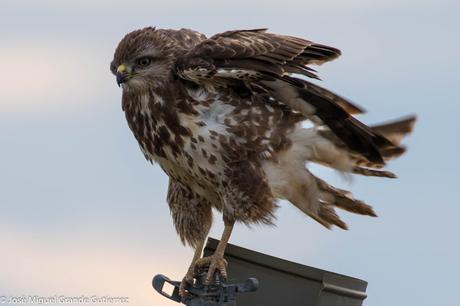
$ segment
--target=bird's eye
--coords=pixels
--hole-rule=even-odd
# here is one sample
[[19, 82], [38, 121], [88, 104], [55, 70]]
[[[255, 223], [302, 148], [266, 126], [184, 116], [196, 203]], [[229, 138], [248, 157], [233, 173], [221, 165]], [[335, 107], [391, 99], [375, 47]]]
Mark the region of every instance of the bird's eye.
[[137, 60], [137, 64], [140, 66], [145, 67], [151, 64], [151, 60], [152, 61], [150, 57], [142, 57]]

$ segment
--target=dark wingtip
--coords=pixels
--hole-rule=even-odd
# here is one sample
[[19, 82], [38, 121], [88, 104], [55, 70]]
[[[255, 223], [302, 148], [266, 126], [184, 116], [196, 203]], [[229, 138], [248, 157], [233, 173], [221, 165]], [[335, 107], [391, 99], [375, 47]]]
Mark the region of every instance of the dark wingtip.
[[385, 165], [385, 162], [379, 148], [390, 147], [394, 146], [391, 142], [382, 136], [372, 131], [364, 124], [350, 116], [350, 117], [344, 120], [341, 125], [333, 131], [351, 149], [361, 154], [369, 160], [370, 162], [381, 165]]
[[[352, 116], [336, 103], [316, 92], [300, 87], [298, 90], [300, 98], [306, 102], [314, 106], [316, 111], [316, 115], [323, 121], [340, 140], [352, 150], [362, 155], [371, 162], [380, 165], [385, 165], [385, 162], [379, 149], [390, 147], [394, 147], [394, 144]], [[295, 85], [293, 77], [286, 80]]]
[[374, 125], [371, 128], [379, 133], [382, 133], [394, 131], [402, 132], [407, 134], [412, 132], [416, 123], [417, 119], [416, 115], [409, 115], [404, 117], [393, 120], [386, 122]]

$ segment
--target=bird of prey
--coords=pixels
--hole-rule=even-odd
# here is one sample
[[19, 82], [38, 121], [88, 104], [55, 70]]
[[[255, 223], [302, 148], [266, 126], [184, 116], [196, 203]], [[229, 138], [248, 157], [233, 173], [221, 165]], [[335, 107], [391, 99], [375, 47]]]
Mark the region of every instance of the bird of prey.
[[[412, 130], [416, 117], [410, 117], [371, 128], [354, 118], [364, 110], [344, 98], [307, 80], [307, 78], [319, 79], [310, 65], [319, 65], [337, 58], [341, 53], [338, 49], [296, 37], [274, 34], [261, 29], [227, 31], [208, 38], [199, 32], [187, 29], [173, 30], [147, 27], [127, 34], [118, 45], [111, 63], [111, 70], [122, 89], [122, 107], [129, 126], [147, 160], [158, 163], [169, 177], [169, 187], [167, 199], [175, 227], [181, 240], [195, 249], [194, 257], [181, 286], [181, 295], [186, 294], [187, 285], [193, 282], [196, 268], [209, 265], [206, 282], [211, 282], [216, 270], [226, 277], [226, 262], [223, 256], [235, 222], [272, 224], [278, 199], [284, 199], [327, 228], [334, 226], [347, 230], [347, 226], [337, 215], [335, 208], [363, 215], [377, 216], [371, 206], [353, 197], [350, 192], [336, 188], [311, 173], [306, 166], [310, 163], [325, 165], [341, 172], [370, 176], [395, 177], [393, 173], [381, 169], [389, 159], [400, 156], [406, 149], [401, 145], [402, 138]], [[202, 250], [212, 223], [212, 208], [221, 211], [225, 227], [218, 247], [211, 257], [201, 258]], [[314, 124], [310, 129], [301, 124], [307, 120]]]

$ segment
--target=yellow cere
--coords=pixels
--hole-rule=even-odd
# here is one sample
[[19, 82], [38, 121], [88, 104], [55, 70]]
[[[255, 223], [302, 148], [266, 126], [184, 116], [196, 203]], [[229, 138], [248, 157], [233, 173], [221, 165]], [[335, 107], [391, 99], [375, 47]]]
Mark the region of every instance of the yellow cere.
[[117, 71], [119, 73], [123, 73], [127, 71], [127, 69], [126, 65], [122, 64], [118, 66]]

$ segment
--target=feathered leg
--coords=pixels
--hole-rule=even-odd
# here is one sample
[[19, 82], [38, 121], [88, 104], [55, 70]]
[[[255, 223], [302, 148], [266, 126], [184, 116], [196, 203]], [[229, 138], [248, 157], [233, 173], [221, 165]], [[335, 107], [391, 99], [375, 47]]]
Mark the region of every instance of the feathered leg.
[[196, 267], [209, 266], [205, 284], [210, 284], [214, 277], [215, 272], [217, 269], [225, 280], [227, 277], [227, 272], [226, 270], [227, 266], [227, 262], [224, 257], [225, 250], [233, 229], [234, 221], [229, 221], [224, 218], [225, 227], [220, 241], [213, 255], [211, 256], [202, 258], [197, 260]]
[[196, 272], [196, 261], [201, 257], [203, 248], [212, 223], [212, 214], [211, 205], [208, 201], [192, 191], [191, 189], [183, 185], [176, 180], [170, 179], [167, 201], [170, 207], [172, 217], [177, 231], [183, 243], [191, 246], [195, 249], [193, 259], [184, 278], [181, 283], [179, 292], [181, 296], [186, 296], [188, 285], [193, 284], [194, 277]]

